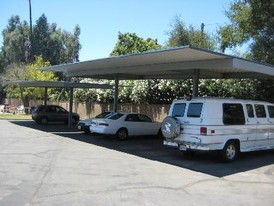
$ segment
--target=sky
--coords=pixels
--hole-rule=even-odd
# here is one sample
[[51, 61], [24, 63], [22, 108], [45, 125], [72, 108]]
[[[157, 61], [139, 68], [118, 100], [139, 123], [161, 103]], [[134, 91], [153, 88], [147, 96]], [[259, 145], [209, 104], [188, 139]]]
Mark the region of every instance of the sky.
[[[229, 21], [225, 15], [225, 11], [233, 0], [31, 0], [32, 6], [32, 20], [34, 24], [41, 15], [45, 14], [49, 23], [57, 23], [58, 28], [73, 32], [77, 23], [81, 28], [80, 41], [82, 48], [80, 52], [80, 61], [84, 61], [89, 60], [108, 57], [117, 42], [119, 32], [126, 33], [136, 33], [139, 37], [157, 39], [159, 43], [163, 45], [167, 42], [168, 38], [167, 32], [171, 30], [171, 25], [176, 15], [187, 25], [192, 25], [199, 30], [201, 23], [205, 23], [205, 32], [214, 33], [219, 26], [229, 23]], [[21, 21], [25, 20], [29, 22], [29, 5], [28, 0], [0, 0], [0, 31], [2, 32], [6, 27], [11, 16], [15, 15], [19, 15]], [[1, 47], [2, 46], [3, 38], [1, 33]]]

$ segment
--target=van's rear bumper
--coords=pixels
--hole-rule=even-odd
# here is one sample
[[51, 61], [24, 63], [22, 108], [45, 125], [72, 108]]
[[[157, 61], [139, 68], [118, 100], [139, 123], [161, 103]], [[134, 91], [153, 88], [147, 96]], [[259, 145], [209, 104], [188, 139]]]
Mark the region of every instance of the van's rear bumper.
[[217, 148], [211, 148], [210, 145], [197, 143], [182, 142], [184, 143], [173, 142], [165, 140], [163, 141], [163, 145], [174, 147], [176, 147], [180, 150], [183, 151], [194, 150], [207, 151], [211, 150], [215, 150]]

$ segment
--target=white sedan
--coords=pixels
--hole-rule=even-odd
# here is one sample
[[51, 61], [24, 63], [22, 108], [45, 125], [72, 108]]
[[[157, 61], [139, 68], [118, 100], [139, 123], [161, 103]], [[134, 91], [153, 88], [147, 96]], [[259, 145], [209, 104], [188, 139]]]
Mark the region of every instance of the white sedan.
[[161, 124], [157, 122], [153, 122], [150, 117], [146, 115], [137, 113], [133, 113], [119, 112], [105, 119], [95, 119], [92, 123], [90, 127], [90, 132], [92, 133], [96, 133], [108, 135], [116, 135], [119, 139], [123, 140], [127, 138], [128, 136], [147, 135], [158, 135], [162, 134], [160, 128]]
[[107, 111], [102, 113], [101, 113], [93, 118], [83, 119], [85, 120], [80, 120], [77, 125], [78, 130], [83, 131], [87, 134], [91, 133], [90, 132], [89, 128], [93, 120], [97, 118], [103, 119], [108, 117], [116, 113], [112, 111]]

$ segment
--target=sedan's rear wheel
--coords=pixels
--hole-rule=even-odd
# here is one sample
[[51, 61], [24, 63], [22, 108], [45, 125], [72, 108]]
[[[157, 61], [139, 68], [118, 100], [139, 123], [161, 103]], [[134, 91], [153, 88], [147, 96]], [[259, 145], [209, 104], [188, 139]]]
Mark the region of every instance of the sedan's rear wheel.
[[42, 117], [40, 121], [42, 125], [43, 124], [44, 125], [48, 124], [48, 121], [47, 117]]
[[128, 132], [126, 128], [122, 128], [118, 130], [116, 134], [116, 135], [119, 140], [123, 140], [127, 139], [128, 135]]

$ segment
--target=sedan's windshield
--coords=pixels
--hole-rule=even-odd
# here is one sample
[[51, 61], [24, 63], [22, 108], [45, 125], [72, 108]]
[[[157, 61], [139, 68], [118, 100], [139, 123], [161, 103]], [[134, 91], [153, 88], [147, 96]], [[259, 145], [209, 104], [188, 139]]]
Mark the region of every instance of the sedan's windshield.
[[107, 118], [108, 119], [116, 120], [123, 116], [125, 114], [118, 113], [116, 114], [115, 114]]
[[110, 116], [110, 115], [114, 113], [111, 112], [104, 112], [96, 116], [94, 117], [96, 118], [106, 118]]

